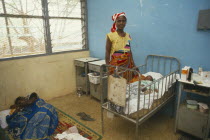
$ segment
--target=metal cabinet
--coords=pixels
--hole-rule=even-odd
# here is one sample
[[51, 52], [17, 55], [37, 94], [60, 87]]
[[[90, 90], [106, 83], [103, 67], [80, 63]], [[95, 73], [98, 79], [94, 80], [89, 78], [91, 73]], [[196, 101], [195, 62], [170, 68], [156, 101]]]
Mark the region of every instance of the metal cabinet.
[[[102, 92], [102, 85], [101, 83], [97, 84], [91, 83], [90, 81], [90, 94], [91, 96], [97, 98], [95, 99], [101, 100], [101, 95], [103, 95], [103, 99], [106, 99], [107, 97], [107, 85], [104, 85], [103, 89], [104, 89]], [[93, 72], [91, 73], [97, 72], [100, 76], [100, 71], [103, 64], [105, 64], [105, 60], [99, 60], [101, 61], [96, 61], [88, 63], [89, 68], [89, 72]], [[107, 83], [107, 78], [104, 78], [99, 80], [102, 81], [100, 82]]]
[[91, 62], [99, 60], [99, 58], [98, 58], [86, 57], [88, 58], [83, 58], [75, 59], [74, 62], [75, 67], [76, 71], [76, 85], [77, 89], [81, 90], [87, 94], [90, 92], [89, 84], [88, 75], [87, 77], [88, 71], [88, 63]]
[[209, 112], [204, 113], [199, 111], [199, 110], [188, 109], [186, 104], [185, 102], [181, 102], [181, 98], [183, 91], [187, 92], [187, 94], [196, 94], [202, 96], [210, 96], [210, 87], [202, 85], [198, 86], [196, 86], [191, 82], [180, 80], [179, 81], [179, 88], [178, 99], [176, 116], [175, 127], [175, 132], [177, 132], [177, 130], [180, 130], [187, 133], [202, 139], [205, 140], [207, 140], [208, 139], [210, 123], [210, 117]]

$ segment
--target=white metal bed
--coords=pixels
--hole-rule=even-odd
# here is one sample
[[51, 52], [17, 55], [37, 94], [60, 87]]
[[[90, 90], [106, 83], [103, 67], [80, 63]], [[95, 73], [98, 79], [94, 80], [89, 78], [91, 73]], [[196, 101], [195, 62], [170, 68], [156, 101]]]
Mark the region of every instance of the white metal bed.
[[[138, 80], [135, 84], [135, 89], [132, 93], [132, 88], [134, 87], [133, 83], [129, 83], [129, 81], [125, 82], [124, 88], [126, 85], [126, 97], [121, 99], [125, 99], [124, 103], [125, 105], [119, 112], [113, 109], [112, 105], [114, 101], [109, 98], [105, 101], [102, 93], [101, 95], [101, 115], [102, 129], [102, 133], [104, 133], [104, 110], [105, 110], [121, 117], [136, 124], [136, 140], [138, 140], [138, 133], [139, 125], [145, 121], [158, 111], [172, 99], [175, 97], [176, 89], [176, 76], [180, 71], [180, 63], [178, 59], [174, 57], [167, 56], [153, 55], [148, 55], [145, 60], [145, 64], [132, 69], [122, 67], [118, 67], [110, 65], [104, 65], [101, 68], [101, 77], [102, 91], [108, 88], [108, 97], [111, 92], [109, 93], [110, 87], [106, 85], [111, 86], [112, 82], [108, 82], [107, 77], [109, 79], [115, 77], [122, 77], [122, 74], [126, 72], [129, 73], [128, 77], [125, 79], [131, 79], [131, 73], [138, 75]], [[141, 86], [141, 74], [144, 74], [148, 72], [158, 73], [163, 76], [153, 80], [150, 84]], [[113, 74], [109, 73], [109, 69], [111, 67], [116, 69]], [[142, 89], [146, 89], [152, 91], [148, 93], [142, 92]], [[129, 111], [132, 110], [130, 107], [131, 106], [137, 107], [133, 111]], [[115, 94], [121, 96], [121, 93], [114, 92]], [[130, 98], [135, 97], [136, 98]]]

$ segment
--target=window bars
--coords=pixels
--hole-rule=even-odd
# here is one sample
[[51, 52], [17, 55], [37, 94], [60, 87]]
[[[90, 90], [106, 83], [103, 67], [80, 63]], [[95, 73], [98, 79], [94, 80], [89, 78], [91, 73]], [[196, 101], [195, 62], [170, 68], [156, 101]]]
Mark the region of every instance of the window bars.
[[25, 56], [43, 54], [50, 54], [58, 52], [78, 50], [82, 50], [87, 49], [87, 41], [86, 4], [86, 0], [29, 0], [0, 0], [0, 23], [1, 21], [0, 30], [0, 60], [7, 58], [13, 58], [19, 56]]

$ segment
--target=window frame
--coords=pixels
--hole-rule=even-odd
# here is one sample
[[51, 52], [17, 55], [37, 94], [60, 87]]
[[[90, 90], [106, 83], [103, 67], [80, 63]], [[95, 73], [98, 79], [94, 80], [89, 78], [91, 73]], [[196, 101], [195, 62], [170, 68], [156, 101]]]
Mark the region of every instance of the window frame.
[[[4, 14], [1, 14], [0, 12], [0, 17], [5, 18], [5, 22], [7, 22], [7, 18], [35, 18], [42, 19], [43, 21], [44, 38], [45, 42], [45, 53], [41, 54], [37, 54], [20, 56], [10, 57], [4, 58], [0, 58], [0, 61], [10, 60], [19, 59], [36, 57], [54, 55], [59, 54], [76, 52], [87, 51], [89, 50], [88, 43], [88, 39], [87, 18], [87, 0], [80, 0], [81, 6], [81, 18], [75, 17], [65, 17], [49, 16], [48, 5], [48, 0], [41, 0], [42, 12], [42, 16], [30, 15], [22, 15], [8, 14], [6, 13], [5, 15], [6, 9], [5, 4], [5, 0], [1, 0], [2, 2], [3, 10]], [[52, 52], [51, 34], [50, 31], [50, 19], [69, 19], [81, 20], [82, 24], [81, 28], [82, 32], [82, 49], [74, 50], [69, 50], [56, 52]]]

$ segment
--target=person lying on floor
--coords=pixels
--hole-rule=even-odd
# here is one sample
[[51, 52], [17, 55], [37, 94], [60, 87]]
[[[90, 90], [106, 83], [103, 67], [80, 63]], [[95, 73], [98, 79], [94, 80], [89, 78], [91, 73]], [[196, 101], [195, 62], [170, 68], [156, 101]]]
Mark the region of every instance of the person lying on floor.
[[16, 98], [14, 105], [10, 107], [12, 111], [10, 115], [6, 117], [6, 120], [8, 124], [8, 129], [11, 133], [15, 139], [24, 139], [22, 140], [29, 139], [49, 140], [49, 136], [51, 136], [56, 128], [58, 124], [58, 116], [56, 111], [54, 107], [38, 97], [38, 96], [34, 91], [28, 98], [26, 97], [20, 97]]

